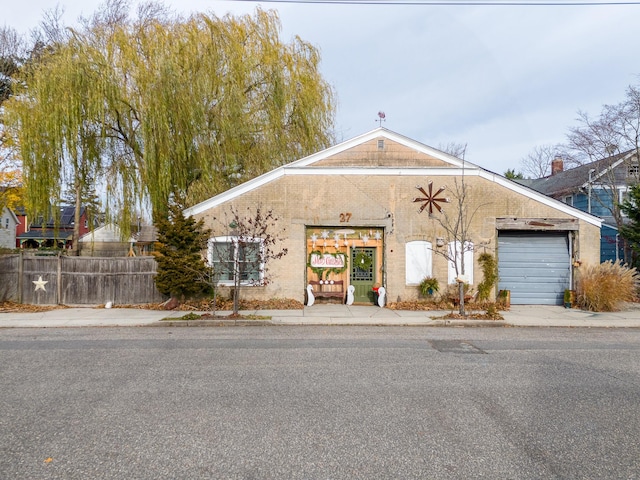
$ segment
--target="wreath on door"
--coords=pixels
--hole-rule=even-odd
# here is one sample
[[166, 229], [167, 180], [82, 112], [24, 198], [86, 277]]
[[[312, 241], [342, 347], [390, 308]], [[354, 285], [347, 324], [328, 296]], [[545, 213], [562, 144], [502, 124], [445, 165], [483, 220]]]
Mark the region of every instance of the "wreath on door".
[[354, 266], [363, 270], [367, 271], [371, 268], [372, 262], [372, 258], [364, 252], [359, 252], [355, 257], [354, 262]]

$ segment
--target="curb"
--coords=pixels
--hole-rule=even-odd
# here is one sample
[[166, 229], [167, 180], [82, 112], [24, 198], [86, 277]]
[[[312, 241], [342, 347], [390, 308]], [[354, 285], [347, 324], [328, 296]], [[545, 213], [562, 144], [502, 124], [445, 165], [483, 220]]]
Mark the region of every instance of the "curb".
[[250, 326], [268, 326], [275, 325], [269, 320], [250, 320], [240, 319], [236, 320], [228, 319], [221, 319], [219, 320], [162, 320], [142, 325], [146, 327], [219, 327], [226, 326], [224, 327], [235, 326], [241, 327]]
[[389, 322], [366, 319], [359, 320], [346, 318], [342, 320], [317, 321], [301, 320], [260, 320], [240, 319], [236, 320], [230, 319], [182, 320], [163, 320], [143, 325], [147, 327], [230, 327], [235, 326], [239, 327], [262, 326], [331, 326], [396, 327], [401, 326], [424, 327], [461, 327], [478, 328], [485, 327], [489, 328], [510, 327], [514, 326], [504, 321], [484, 320], [465, 320], [453, 319], [447, 320], [407, 321]]

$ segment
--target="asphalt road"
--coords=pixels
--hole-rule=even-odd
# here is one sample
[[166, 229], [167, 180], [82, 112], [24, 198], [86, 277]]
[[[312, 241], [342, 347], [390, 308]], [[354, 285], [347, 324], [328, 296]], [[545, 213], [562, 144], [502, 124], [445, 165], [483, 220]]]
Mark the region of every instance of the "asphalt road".
[[620, 329], [573, 329], [334, 327], [248, 327], [240, 328], [0, 329], [0, 479], [98, 478], [139, 479], [177, 478], [286, 479], [396, 478], [625, 479], [640, 478], [640, 331]]

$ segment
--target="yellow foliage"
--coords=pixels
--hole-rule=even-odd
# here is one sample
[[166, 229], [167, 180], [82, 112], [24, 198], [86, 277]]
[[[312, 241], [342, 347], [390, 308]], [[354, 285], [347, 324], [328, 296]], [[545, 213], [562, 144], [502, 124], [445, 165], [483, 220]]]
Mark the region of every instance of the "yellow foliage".
[[0, 207], [6, 206], [14, 210], [19, 206], [23, 206], [24, 194], [24, 189], [22, 183], [22, 172], [19, 170], [9, 170], [5, 171], [0, 171]]

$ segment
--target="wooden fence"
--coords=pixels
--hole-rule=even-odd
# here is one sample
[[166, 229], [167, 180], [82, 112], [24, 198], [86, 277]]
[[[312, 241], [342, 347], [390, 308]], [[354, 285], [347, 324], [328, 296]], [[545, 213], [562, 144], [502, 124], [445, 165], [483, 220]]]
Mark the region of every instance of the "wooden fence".
[[71, 305], [95, 305], [104, 304], [110, 301], [116, 304], [139, 304], [160, 302], [166, 299], [156, 288], [154, 280], [157, 269], [155, 259], [151, 257], [113, 257], [107, 258], [55, 256], [40, 256], [19, 254], [0, 256], [0, 301], [13, 301], [18, 303], [44, 305], [58, 304]]

